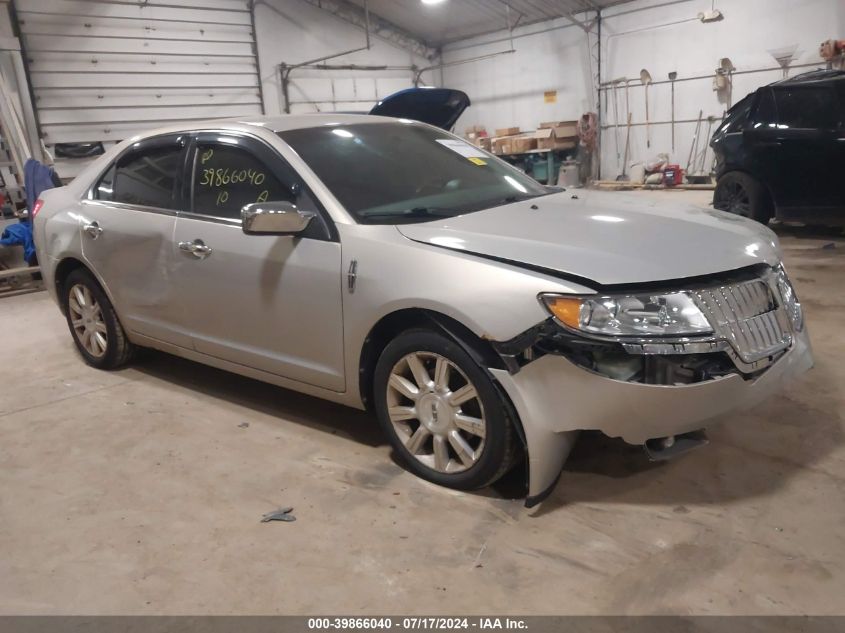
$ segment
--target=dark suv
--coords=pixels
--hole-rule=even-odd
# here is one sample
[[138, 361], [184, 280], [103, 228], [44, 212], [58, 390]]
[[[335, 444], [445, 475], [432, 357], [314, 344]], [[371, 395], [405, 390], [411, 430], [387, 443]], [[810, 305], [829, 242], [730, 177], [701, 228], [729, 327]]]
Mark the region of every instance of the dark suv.
[[772, 218], [816, 224], [845, 225], [845, 71], [813, 71], [760, 88], [734, 106], [711, 140], [717, 162], [717, 184], [714, 196], [714, 207], [765, 222]]

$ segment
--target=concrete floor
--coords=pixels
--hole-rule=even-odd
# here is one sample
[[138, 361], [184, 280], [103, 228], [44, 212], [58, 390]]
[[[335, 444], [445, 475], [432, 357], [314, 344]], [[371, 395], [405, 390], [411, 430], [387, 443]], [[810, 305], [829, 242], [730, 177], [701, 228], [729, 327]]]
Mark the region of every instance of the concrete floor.
[[[0, 392], [0, 614], [486, 613], [623, 614], [845, 614], [845, 494], [843, 280], [845, 276], [845, 240], [805, 230], [782, 230], [786, 260], [806, 309], [818, 360], [814, 372], [751, 414], [731, 416], [711, 432], [711, 445], [674, 463], [650, 464], [637, 448], [596, 435], [583, 436], [552, 497], [535, 513], [526, 512], [518, 499], [519, 472], [492, 490], [470, 495], [435, 487], [403, 471], [393, 461], [373, 419], [344, 408], [160, 354], [149, 353], [131, 368], [109, 374], [88, 368], [75, 353], [63, 319], [44, 292], [0, 300], [3, 370]], [[295, 523], [259, 523], [263, 512], [294, 505]], [[702, 200], [702, 195], [638, 194]]]

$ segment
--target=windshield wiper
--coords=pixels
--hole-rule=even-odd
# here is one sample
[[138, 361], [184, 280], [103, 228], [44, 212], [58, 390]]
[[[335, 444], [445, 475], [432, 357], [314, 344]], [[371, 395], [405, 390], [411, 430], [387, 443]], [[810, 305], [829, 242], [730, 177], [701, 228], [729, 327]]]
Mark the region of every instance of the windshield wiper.
[[455, 211], [451, 209], [436, 207], [424, 207], [420, 206], [397, 211], [360, 211], [359, 216], [367, 218], [372, 218], [395, 217], [399, 218], [432, 217], [448, 217], [454, 215]]
[[514, 195], [508, 196], [499, 200], [494, 204], [507, 204], [524, 201], [543, 196], [549, 194], [522, 194], [520, 195]]
[[520, 202], [543, 196], [549, 194], [514, 194], [502, 198], [486, 201], [478, 205], [474, 206], [470, 209], [471, 211], [488, 209], [513, 203]]

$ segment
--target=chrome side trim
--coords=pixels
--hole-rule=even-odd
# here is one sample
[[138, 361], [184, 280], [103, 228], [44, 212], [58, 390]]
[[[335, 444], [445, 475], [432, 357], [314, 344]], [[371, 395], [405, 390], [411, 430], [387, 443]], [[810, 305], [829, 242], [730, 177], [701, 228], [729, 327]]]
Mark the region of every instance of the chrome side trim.
[[135, 205], [119, 202], [103, 201], [95, 199], [84, 199], [80, 201], [84, 205], [91, 205], [116, 208], [142, 212], [160, 214], [158, 215], [175, 216], [178, 214], [178, 210], [151, 207], [140, 205]]
[[227, 225], [240, 228], [242, 225], [242, 220], [239, 218], [227, 218], [219, 216], [214, 216], [182, 211], [177, 214], [179, 218], [198, 220]]
[[215, 223], [241, 227], [242, 223], [241, 218], [228, 218], [194, 213], [183, 211], [138, 205], [134, 205], [118, 202], [102, 201], [94, 199], [84, 199], [80, 202], [85, 205], [93, 205], [106, 207], [110, 207], [148, 213], [153, 213], [161, 215], [206, 221]]

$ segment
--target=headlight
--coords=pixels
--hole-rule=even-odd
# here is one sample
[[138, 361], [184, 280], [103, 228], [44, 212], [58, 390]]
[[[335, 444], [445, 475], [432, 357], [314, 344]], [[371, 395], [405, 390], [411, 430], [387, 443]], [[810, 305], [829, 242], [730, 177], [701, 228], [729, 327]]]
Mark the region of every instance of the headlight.
[[795, 330], [800, 332], [803, 328], [803, 311], [794, 289], [786, 273], [785, 269], [782, 266], [777, 269], [777, 284], [783, 303], [785, 309]]
[[690, 295], [684, 292], [663, 294], [642, 294], [619, 296], [583, 297], [549, 294], [540, 295], [541, 300], [548, 310], [561, 322], [570, 328], [597, 335], [622, 337], [629, 336], [651, 337], [656, 336], [684, 336], [710, 334], [714, 331]]

